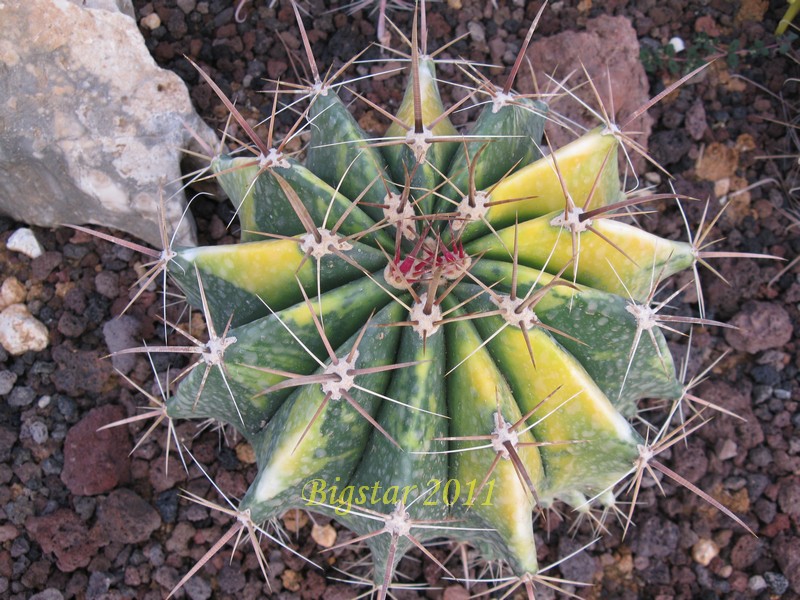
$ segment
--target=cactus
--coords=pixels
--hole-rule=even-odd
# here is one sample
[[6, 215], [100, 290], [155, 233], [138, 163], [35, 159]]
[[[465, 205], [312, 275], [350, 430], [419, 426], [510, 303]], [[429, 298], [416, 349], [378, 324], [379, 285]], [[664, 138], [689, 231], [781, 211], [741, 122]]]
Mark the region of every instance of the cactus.
[[[511, 90], [521, 56], [503, 88], [482, 81], [466, 100], [477, 100], [481, 110], [469, 132], [458, 131], [448, 118], [461, 104], [445, 109], [437, 87], [436, 64], [418, 38], [416, 20], [411, 39], [407, 91], [395, 116], [372, 104], [392, 122], [382, 139], [371, 139], [359, 127], [338, 95], [338, 74], [323, 80], [306, 45], [313, 79], [306, 89], [308, 108], [281, 145], [262, 140], [225, 100], [251, 142], [237, 153], [215, 156], [210, 168], [237, 208], [242, 230], [241, 244], [149, 252], [157, 262], [148, 283], [164, 268], [207, 321], [208, 342], [186, 335], [188, 345], [133, 350], [190, 352], [199, 359], [180, 375], [178, 390], [146, 415], [157, 419], [213, 419], [233, 426], [250, 441], [257, 457], [258, 475], [236, 508], [225, 509], [236, 521], [218, 546], [245, 532], [258, 550], [262, 524], [292, 508], [315, 510], [337, 519], [370, 547], [374, 560], [373, 579], [380, 598], [388, 594], [398, 560], [415, 546], [438, 564], [425, 542], [442, 537], [475, 546], [486, 560], [501, 560], [513, 574], [503, 591], [523, 587], [532, 598], [535, 584], [557, 585], [537, 561], [534, 517], [559, 502], [595, 519], [593, 505], [631, 521], [616, 505], [616, 496], [628, 481], [634, 502], [643, 474], [658, 471], [700, 494], [746, 527], [732, 514], [659, 461], [657, 456], [697, 427], [700, 418], [673, 426], [681, 402], [708, 408], [678, 377], [661, 328], [714, 322], [659, 313], [669, 300], [655, 300], [666, 278], [721, 254], [705, 250], [708, 225], [689, 243], [659, 238], [622, 219], [626, 209], [663, 196], [631, 195], [622, 189], [617, 156], [627, 148], [625, 130], [608, 121], [544, 157], [542, 136], [549, 112], [546, 103]], [[644, 436], [632, 425], [642, 397], [671, 400], [672, 408], [657, 433]], [[285, 152], [285, 143], [307, 124], [311, 137], [303, 164]]]

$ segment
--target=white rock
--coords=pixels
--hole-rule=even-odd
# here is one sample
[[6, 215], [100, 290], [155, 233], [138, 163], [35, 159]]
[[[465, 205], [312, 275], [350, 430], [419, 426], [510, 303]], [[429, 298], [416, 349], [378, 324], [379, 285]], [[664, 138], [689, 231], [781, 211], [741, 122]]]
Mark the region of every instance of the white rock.
[[69, 0], [74, 4], [81, 6], [85, 8], [101, 9], [113, 12], [120, 12], [132, 18], [135, 18], [134, 8], [131, 0]]
[[25, 288], [16, 277], [8, 277], [3, 282], [2, 286], [0, 286], [0, 312], [12, 304], [22, 303], [25, 300], [27, 293]]
[[19, 355], [29, 351], [41, 351], [49, 345], [49, 336], [47, 328], [30, 313], [24, 304], [13, 304], [0, 313], [0, 343], [9, 354]]
[[[84, 0], [29, 0], [23, 1], [0, 1], [0, 22], [5, 28], [0, 40], [0, 212], [27, 223], [50, 227], [65, 224], [99, 224], [126, 231], [153, 244], [160, 244], [157, 212], [161, 191], [166, 201], [167, 220], [173, 225], [180, 223], [186, 200], [180, 188], [182, 149], [201, 150], [190, 134], [191, 130], [213, 147], [218, 138], [193, 110], [187, 88], [176, 74], [158, 67], [148, 51], [135, 20], [121, 12], [112, 12], [116, 7], [130, 4], [124, 0], [89, 0], [88, 9]], [[193, 221], [183, 219], [176, 242], [188, 246], [195, 241]]]
[[670, 39], [668, 43], [673, 49], [676, 54], [682, 52], [685, 48], [685, 43], [681, 38], [676, 36]]
[[32, 231], [27, 228], [19, 228], [10, 237], [7, 242], [7, 249], [21, 253], [32, 258], [36, 258], [43, 253], [43, 249]]

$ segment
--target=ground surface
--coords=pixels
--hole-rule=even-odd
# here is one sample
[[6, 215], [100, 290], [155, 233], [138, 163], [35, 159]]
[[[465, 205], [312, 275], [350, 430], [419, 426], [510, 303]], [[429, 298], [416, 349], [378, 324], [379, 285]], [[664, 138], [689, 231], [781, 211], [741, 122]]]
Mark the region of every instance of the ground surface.
[[[0, 350], [0, 511], [0, 597], [36, 598], [162, 598], [229, 526], [228, 518], [178, 497], [182, 489], [213, 499], [214, 491], [196, 467], [187, 476], [173, 454], [165, 470], [164, 437], [161, 431], [127, 456], [142, 426], [95, 433], [99, 425], [134, 414], [143, 399], [103, 358], [112, 343], [129, 338], [162, 344], [158, 297], [148, 290], [123, 318], [105, 325], [123, 310], [143, 259], [135, 253], [66, 229], [35, 232], [48, 252], [34, 260], [6, 250], [4, 242], [19, 225], [0, 219], [0, 254], [5, 278], [14, 275], [25, 287], [28, 307], [50, 330], [49, 349], [12, 358]], [[652, 484], [642, 492], [634, 526], [624, 540], [616, 522], [597, 543], [560, 567], [562, 576], [595, 584], [580, 595], [593, 598], [800, 598], [800, 390], [797, 336], [800, 331], [800, 266], [771, 281], [782, 267], [772, 262], [717, 262], [731, 286], [703, 273], [709, 317], [742, 326], [739, 335], [705, 328], [695, 332], [689, 373], [695, 373], [730, 349], [697, 390], [699, 395], [747, 418], [743, 423], [722, 414], [673, 452], [667, 463], [741, 516], [758, 534], [757, 539], [687, 491], [664, 481], [665, 497]], [[797, 223], [800, 205], [791, 201], [790, 187], [798, 185], [797, 145], [778, 122], [799, 117], [778, 99], [780, 94], [797, 104], [797, 85], [785, 81], [800, 71], [771, 35], [784, 2], [703, 0], [582, 2], [553, 2], [541, 22], [541, 34], [583, 28], [588, 19], [602, 13], [628, 16], [645, 50], [651, 94], [659, 92], [697, 57], [722, 52], [726, 57], [652, 110], [651, 152], [673, 174], [678, 191], [711, 201], [711, 213], [717, 213], [724, 193], [757, 184], [734, 197], [717, 227], [725, 249], [794, 258], [800, 250]], [[299, 58], [297, 29], [288, 8], [270, 9], [260, 0], [247, 3], [244, 23], [237, 24], [228, 0], [135, 2], [139, 20], [156, 11], [161, 25], [142, 29], [156, 59], [186, 79], [199, 112], [214, 126], [223, 127], [227, 112], [182, 57], [185, 53], [201, 64], [249, 118], [268, 113], [272, 97], [258, 93], [263, 77], [295, 78], [287, 47]], [[320, 573], [278, 546], [266, 545], [272, 594], [285, 598], [349, 598], [354, 588], [335, 582], [336, 570], [362, 556], [350, 550], [320, 554], [339, 527], [298, 514], [282, 519], [290, 545], [328, 569]], [[430, 44], [434, 48], [470, 29], [474, 37], [458, 43], [451, 52], [482, 63], [511, 58], [539, 4], [524, 8], [464, 0], [460, 11], [441, 3], [429, 6]], [[233, 554], [220, 553], [176, 596], [193, 598], [258, 598], [268, 593], [252, 552], [245, 548]], [[177, 433], [227, 494], [241, 495], [255, 472], [247, 445], [185, 423]], [[319, 64], [337, 66], [375, 38], [374, 17], [364, 12], [327, 14], [317, 6], [307, 24]], [[414, 553], [400, 565], [409, 580], [434, 587], [418, 597], [467, 598], [464, 587], [442, 579], [435, 566]], [[230, 207], [201, 197], [193, 207], [204, 241], [229, 241]], [[584, 529], [573, 539], [555, 516], [542, 531], [540, 559], [546, 564], [579, 548], [591, 535]], [[150, 391], [153, 377], [145, 357], [117, 357], [115, 366]], [[366, 82], [361, 89], [384, 106], [398, 102], [402, 83], [397, 79]], [[684, 235], [675, 207], [665, 205], [645, 226], [669, 237]], [[673, 60], [663, 48], [672, 36], [682, 37], [689, 49]], [[379, 115], [361, 109], [362, 124], [380, 129]], [[678, 307], [686, 312], [697, 311], [696, 298], [686, 295]], [[157, 355], [154, 367], [164, 374], [171, 358]], [[393, 12], [401, 28], [408, 30], [409, 13]], [[675, 339], [676, 357], [685, 355], [685, 340]], [[794, 152], [795, 159], [762, 159]], [[689, 213], [696, 223], [703, 207], [695, 207]], [[647, 181], [664, 179], [648, 168]], [[501, 35], [506, 47], [487, 43]]]

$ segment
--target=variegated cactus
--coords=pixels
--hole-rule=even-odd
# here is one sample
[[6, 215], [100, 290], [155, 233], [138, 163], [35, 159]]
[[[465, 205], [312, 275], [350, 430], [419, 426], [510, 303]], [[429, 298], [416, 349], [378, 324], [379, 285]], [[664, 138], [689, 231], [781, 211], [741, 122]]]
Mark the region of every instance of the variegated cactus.
[[553, 583], [541, 575], [534, 538], [536, 514], [560, 501], [585, 515], [595, 506], [620, 513], [614, 498], [629, 479], [635, 497], [643, 473], [655, 470], [681, 481], [657, 456], [690, 428], [669, 423], [647, 441], [632, 425], [639, 399], [657, 397], [677, 403], [697, 400], [679, 379], [660, 328], [682, 322], [706, 324], [705, 319], [663, 316], [653, 297], [663, 280], [714, 255], [702, 249], [707, 228], [691, 242], [667, 240], [645, 232], [625, 218], [625, 209], [654, 198], [627, 194], [620, 185], [618, 154], [624, 149], [625, 132], [610, 122], [543, 156], [547, 104], [511, 90], [517, 66], [502, 89], [486, 82], [468, 96], [481, 110], [467, 132], [458, 131], [450, 120], [439, 95], [435, 62], [418, 43], [416, 27], [411, 39], [407, 90], [396, 116], [372, 105], [392, 121], [383, 138], [373, 139], [362, 131], [338, 95], [337, 76], [324, 81], [313, 64], [306, 111], [286, 140], [305, 127], [312, 133], [303, 163], [259, 137], [228, 103], [253, 145], [213, 159], [210, 167], [238, 210], [242, 231], [240, 244], [164, 251], [155, 255], [190, 300], [206, 314], [209, 340], [183, 348], [199, 357], [166, 404], [168, 418], [214, 419], [235, 427], [252, 443], [260, 470], [238, 507], [228, 539], [242, 529], [257, 547], [260, 525], [294, 507], [332, 515], [368, 544], [373, 554], [375, 588], [383, 598], [393, 584], [393, 572], [402, 555], [415, 546], [435, 560], [425, 544], [442, 537], [476, 546], [486, 560], [502, 560], [515, 575], [508, 587], [523, 585], [531, 596], [536, 582]]

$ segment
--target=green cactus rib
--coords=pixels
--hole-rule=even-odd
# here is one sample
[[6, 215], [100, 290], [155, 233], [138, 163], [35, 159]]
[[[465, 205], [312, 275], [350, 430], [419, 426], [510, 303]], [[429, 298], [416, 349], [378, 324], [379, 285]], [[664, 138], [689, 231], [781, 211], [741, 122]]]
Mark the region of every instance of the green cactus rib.
[[263, 162], [247, 158], [223, 156], [211, 163], [214, 170], [225, 175], [218, 178], [223, 188], [239, 211], [242, 231], [242, 241], [262, 240], [269, 235], [296, 235], [304, 232], [303, 225], [280, 185], [278, 177], [287, 180], [302, 199], [303, 205], [315, 223], [332, 228], [344, 217], [338, 231], [344, 235], [358, 236], [364, 234], [363, 240], [370, 245], [389, 249], [393, 248], [393, 240], [383, 231], [368, 232], [375, 223], [362, 209], [305, 167], [288, 157], [282, 155], [272, 160], [268, 156]]
[[334, 257], [324, 257], [321, 261], [308, 260], [301, 249], [301, 238], [264, 240], [238, 244], [195, 248], [179, 252], [175, 258], [175, 267], [170, 272], [194, 306], [201, 306], [201, 297], [194, 267], [199, 270], [209, 302], [212, 320], [218, 328], [223, 328], [230, 317], [234, 327], [251, 322], [267, 315], [272, 311], [284, 309], [302, 300], [302, 292], [296, 281], [300, 282], [307, 293], [324, 292], [364, 276], [362, 269], [377, 271], [386, 264], [384, 254], [379, 250], [357, 242], [349, 243], [352, 247], [343, 251], [351, 262], [345, 262]]
[[201, 285], [217, 332], [232, 322], [219, 362], [191, 370], [167, 405], [171, 417], [219, 419], [241, 430], [255, 448], [259, 471], [239, 507], [259, 523], [297, 507], [317, 510], [341, 521], [369, 545], [375, 559], [374, 577], [384, 594], [400, 557], [436, 536], [475, 544], [486, 558], [504, 560], [520, 578], [539, 572], [534, 535], [534, 512], [561, 500], [576, 507], [606, 493], [633, 470], [643, 441], [629, 422], [641, 397], [679, 398], [683, 390], [663, 335], [634, 308], [651, 300], [653, 287], [666, 277], [695, 264], [691, 246], [657, 237], [620, 221], [603, 218], [602, 209], [623, 199], [617, 163], [619, 139], [600, 127], [543, 158], [540, 147], [547, 109], [544, 104], [511, 94], [491, 93], [471, 131], [461, 135], [448, 119], [437, 88], [434, 61], [423, 57], [413, 70], [402, 105], [383, 139], [369, 139], [328, 84], [314, 86], [308, 116], [312, 138], [305, 166], [275, 150], [256, 158], [220, 156], [211, 165], [240, 213], [243, 244], [179, 251], [169, 268], [194, 305], [201, 305]]

